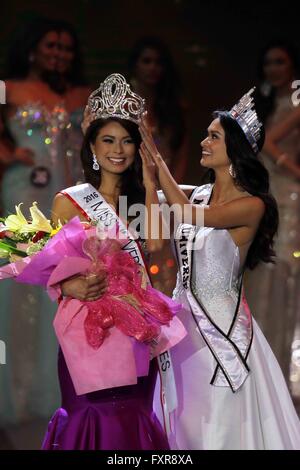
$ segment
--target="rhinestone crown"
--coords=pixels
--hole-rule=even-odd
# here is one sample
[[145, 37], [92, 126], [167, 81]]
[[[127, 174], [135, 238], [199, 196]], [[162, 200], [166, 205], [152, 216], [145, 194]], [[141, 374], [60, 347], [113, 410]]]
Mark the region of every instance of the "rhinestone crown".
[[235, 104], [229, 112], [234, 119], [235, 119], [242, 129], [254, 152], [258, 153], [259, 149], [257, 143], [261, 135], [261, 131], [262, 123], [258, 119], [257, 114], [254, 108], [254, 100], [252, 96], [251, 96], [255, 89], [255, 87], [253, 87], [241, 98], [237, 104]]
[[88, 107], [93, 117], [93, 120], [100, 118], [118, 117], [119, 118], [132, 121], [137, 124], [138, 124], [145, 110], [145, 100], [135, 93], [131, 91], [130, 86], [126, 81], [125, 77], [117, 73], [115, 73], [108, 76], [100, 85], [98, 89], [91, 93], [88, 100]]

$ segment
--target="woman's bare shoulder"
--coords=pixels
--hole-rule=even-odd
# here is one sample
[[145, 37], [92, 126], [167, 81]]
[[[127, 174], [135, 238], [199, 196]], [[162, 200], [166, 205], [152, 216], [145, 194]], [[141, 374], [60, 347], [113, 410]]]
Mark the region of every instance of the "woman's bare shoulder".
[[72, 218], [76, 216], [80, 216], [81, 214], [74, 204], [70, 200], [66, 195], [61, 192], [57, 193], [53, 200], [51, 212], [51, 217], [54, 222], [60, 221], [63, 224], [70, 220]]

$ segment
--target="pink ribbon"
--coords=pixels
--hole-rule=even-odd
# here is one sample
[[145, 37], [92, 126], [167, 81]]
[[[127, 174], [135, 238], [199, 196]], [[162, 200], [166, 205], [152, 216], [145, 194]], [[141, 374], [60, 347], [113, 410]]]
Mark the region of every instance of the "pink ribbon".
[[92, 259], [92, 266], [90, 271], [96, 274], [105, 271], [108, 279], [108, 288], [104, 295], [96, 301], [83, 302], [88, 308], [88, 314], [84, 324], [87, 341], [94, 348], [99, 348], [108, 334], [111, 327], [115, 326], [128, 336], [132, 337], [141, 342], [150, 342], [160, 334], [160, 325], [168, 325], [173, 316], [171, 308], [159, 295], [157, 291], [148, 286], [143, 287], [142, 267], [136, 264], [132, 257], [126, 252], [121, 250], [120, 245], [114, 240], [108, 239], [100, 241], [94, 236], [83, 242], [83, 252]]

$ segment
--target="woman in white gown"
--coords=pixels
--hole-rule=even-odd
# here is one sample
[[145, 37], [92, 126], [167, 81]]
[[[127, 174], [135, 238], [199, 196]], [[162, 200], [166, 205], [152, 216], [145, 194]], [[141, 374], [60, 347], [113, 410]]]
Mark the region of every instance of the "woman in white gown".
[[253, 108], [251, 89], [230, 112], [216, 112], [208, 130], [208, 136], [202, 143], [202, 165], [210, 169], [212, 183], [194, 189], [188, 198], [175, 182], [158, 152], [149, 131], [144, 123], [140, 126], [144, 142], [141, 147], [148, 198], [148, 204], [159, 201], [155, 190], [155, 170], [169, 205], [177, 204], [177, 209], [186, 210], [184, 217], [176, 211], [179, 224], [174, 235], [179, 271], [174, 297], [182, 302], [183, 308], [180, 316], [189, 334], [171, 353], [177, 390], [178, 404], [171, 416], [170, 446], [174, 449], [199, 449], [210, 450], [233, 449], [247, 450], [254, 449], [300, 449], [300, 424], [279, 366], [266, 340], [252, 317], [243, 294], [242, 279], [245, 268], [252, 268], [260, 261], [270, 262], [274, 253], [272, 249], [273, 238], [277, 228], [278, 218], [277, 206], [269, 191], [268, 173], [256, 157], [264, 141], [264, 132]]

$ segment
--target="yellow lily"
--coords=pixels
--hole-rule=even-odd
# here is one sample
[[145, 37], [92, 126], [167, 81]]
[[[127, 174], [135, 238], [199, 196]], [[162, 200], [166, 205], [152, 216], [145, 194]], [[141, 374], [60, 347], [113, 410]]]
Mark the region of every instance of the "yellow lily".
[[20, 206], [24, 203], [21, 203], [17, 206], [15, 206], [16, 212], [16, 214], [9, 215], [5, 220], [5, 226], [8, 231], [14, 232], [18, 232], [22, 231], [23, 227], [27, 225], [27, 221], [22, 212], [20, 208]]
[[48, 220], [42, 212], [38, 209], [37, 202], [34, 202], [30, 209], [32, 223], [24, 225], [21, 230], [22, 233], [31, 232], [36, 232], [40, 231], [48, 233], [52, 233], [52, 227], [49, 220]]
[[51, 234], [50, 232], [50, 237], [52, 237], [57, 234], [62, 227], [63, 227], [60, 221], [59, 219], [57, 227], [52, 229]]

